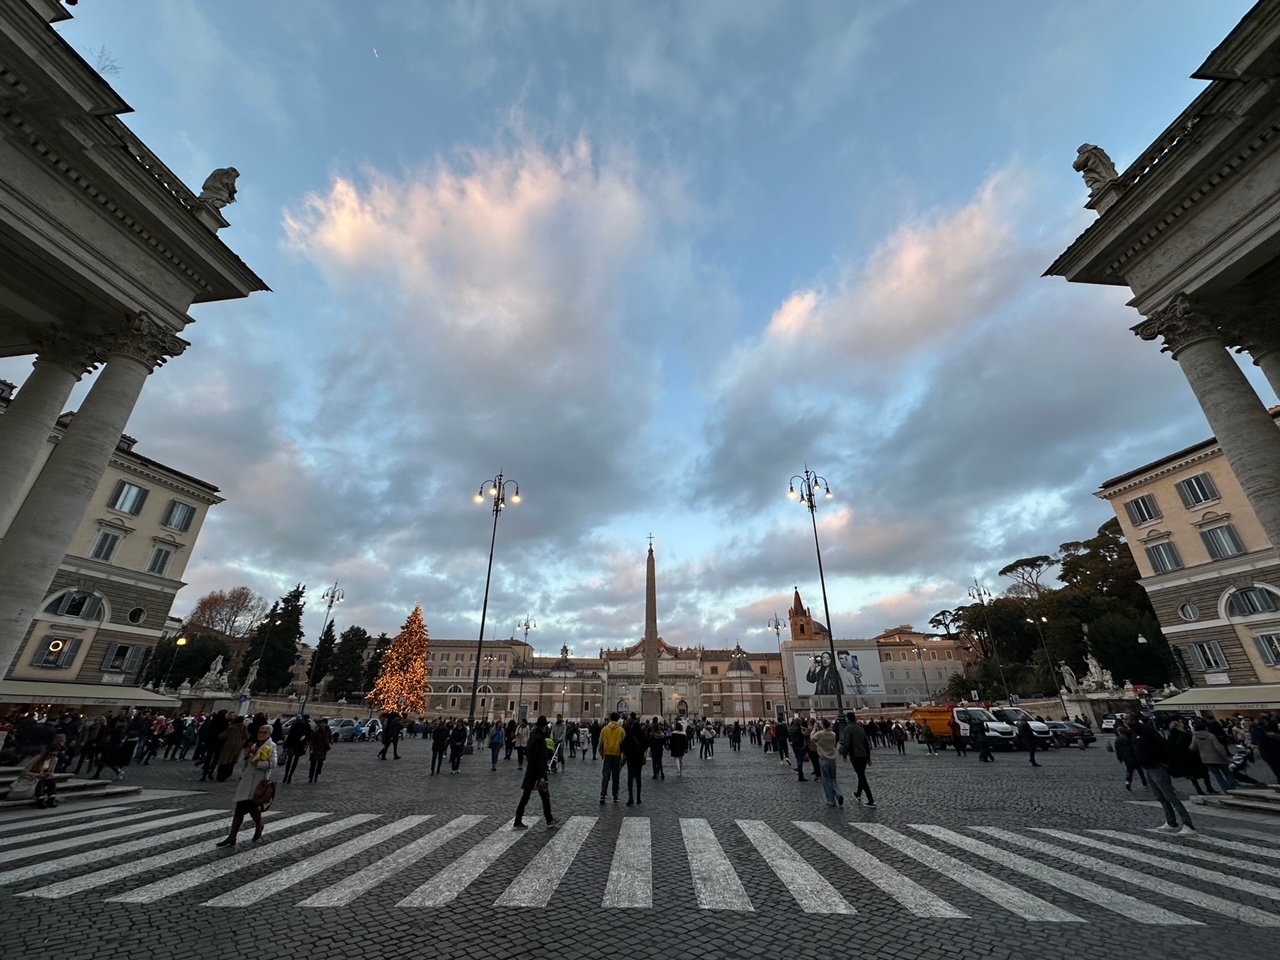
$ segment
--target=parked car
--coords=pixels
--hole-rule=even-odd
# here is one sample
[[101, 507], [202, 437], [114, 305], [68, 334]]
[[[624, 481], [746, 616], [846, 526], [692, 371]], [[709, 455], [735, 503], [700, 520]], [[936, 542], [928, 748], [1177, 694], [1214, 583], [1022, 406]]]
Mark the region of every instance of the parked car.
[[[1007, 724], [1016, 731], [1023, 720], [1028, 722], [1032, 734], [1036, 739], [1037, 749], [1046, 749], [1054, 744], [1054, 739], [1050, 730], [1045, 722], [1037, 720], [1026, 710], [1016, 707], [998, 707], [991, 710], [992, 714], [999, 720]], [[1026, 745], [1019, 742], [1019, 746], [1026, 750]]]
[[1096, 735], [1087, 727], [1082, 724], [1071, 722], [1051, 721], [1046, 724], [1057, 746], [1079, 745], [1083, 749], [1097, 740]]
[[1126, 715], [1121, 713], [1112, 713], [1104, 716], [1101, 725], [1102, 732], [1114, 732], [1117, 722], [1124, 719]]
[[356, 722], [349, 718], [335, 718], [328, 721], [333, 735], [334, 742], [349, 742], [355, 740], [357, 733], [357, 729]]

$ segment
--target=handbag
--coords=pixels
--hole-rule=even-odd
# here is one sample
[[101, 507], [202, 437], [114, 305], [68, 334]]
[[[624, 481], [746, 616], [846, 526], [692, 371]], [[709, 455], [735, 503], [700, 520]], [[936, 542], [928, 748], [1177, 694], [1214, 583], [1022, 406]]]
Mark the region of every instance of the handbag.
[[274, 800], [276, 793], [276, 784], [268, 777], [258, 783], [255, 787], [250, 801], [264, 811], [269, 809]]

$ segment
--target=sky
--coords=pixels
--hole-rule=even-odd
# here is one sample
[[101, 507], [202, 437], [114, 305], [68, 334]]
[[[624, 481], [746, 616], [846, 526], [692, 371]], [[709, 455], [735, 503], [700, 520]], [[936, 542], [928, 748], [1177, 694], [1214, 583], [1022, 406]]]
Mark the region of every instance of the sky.
[[[1251, 5], [1243, 0], [1075, 0], [962, 4], [904, 0], [643, 0], [595, 3], [94, 0], [57, 28], [134, 107], [124, 121], [195, 190], [215, 166], [242, 172], [222, 238], [274, 291], [192, 309], [191, 348], [152, 377], [128, 427], [139, 452], [218, 485], [227, 501], [210, 512], [173, 611], [182, 616], [205, 591], [245, 584], [273, 598], [300, 581], [312, 588], [304, 628], [313, 640], [324, 618], [319, 592], [336, 581], [345, 593], [336, 624], [394, 633], [419, 602], [433, 637], [478, 637], [493, 516], [471, 498], [500, 469], [521, 491], [499, 520], [485, 637], [506, 637], [530, 614], [536, 648], [590, 655], [643, 635], [646, 537], [655, 537], [660, 632], [669, 643], [774, 649], [768, 619], [787, 610], [795, 586], [818, 614], [822, 603], [809, 512], [786, 497], [790, 477], [812, 467], [832, 487], [816, 512], [835, 636], [864, 638], [962, 603], [975, 575], [998, 593], [1002, 565], [1089, 536], [1112, 512], [1092, 495], [1102, 480], [1206, 437], [1209, 429], [1175, 363], [1133, 334], [1126, 289], [1076, 286], [1040, 274], [1094, 218], [1072, 161], [1081, 142], [1101, 144], [1123, 170], [1204, 86], [1188, 77]], [[0, 361], [0, 377], [22, 381], [27, 361]]]

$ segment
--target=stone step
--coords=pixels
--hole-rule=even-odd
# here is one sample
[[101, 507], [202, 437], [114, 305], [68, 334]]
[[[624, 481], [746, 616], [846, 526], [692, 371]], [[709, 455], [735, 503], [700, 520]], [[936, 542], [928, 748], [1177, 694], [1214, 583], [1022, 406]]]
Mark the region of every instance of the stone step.
[[[120, 796], [141, 792], [141, 787], [123, 787], [110, 780], [84, 780], [72, 778], [63, 779], [64, 775], [59, 775], [57, 793], [58, 799], [92, 798], [106, 796]], [[7, 803], [22, 804], [34, 802], [30, 799], [9, 801], [7, 798], [8, 788], [7, 784], [0, 795], [0, 806]]]
[[[0, 773], [0, 790], [9, 789], [18, 778], [18, 774], [14, 774]], [[68, 772], [66, 773], [60, 773], [53, 775], [56, 782], [62, 783], [73, 778], [73, 774]]]
[[[111, 799], [140, 794], [144, 788], [140, 786], [125, 786], [117, 784], [109, 784], [101, 789], [86, 791], [74, 791], [70, 793], [65, 793], [60, 789], [57, 795], [59, 804], [88, 800], [98, 800]], [[20, 800], [0, 799], [0, 810], [15, 809], [34, 806], [34, 799]], [[102, 783], [110, 783], [106, 781], [98, 781]]]
[[1277, 795], [1259, 791], [1252, 794], [1234, 793], [1216, 796], [1197, 796], [1190, 798], [1192, 802], [1201, 806], [1251, 811], [1280, 816], [1280, 802], [1276, 800]]

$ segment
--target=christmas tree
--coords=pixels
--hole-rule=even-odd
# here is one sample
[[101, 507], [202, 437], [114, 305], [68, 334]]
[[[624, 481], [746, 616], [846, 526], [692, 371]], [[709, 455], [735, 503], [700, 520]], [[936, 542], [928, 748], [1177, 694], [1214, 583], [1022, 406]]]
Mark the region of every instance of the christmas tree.
[[424, 623], [421, 606], [417, 605], [383, 657], [381, 675], [367, 698], [380, 710], [404, 714], [409, 712], [426, 713], [425, 692], [428, 680], [426, 660], [429, 644], [428, 632]]

